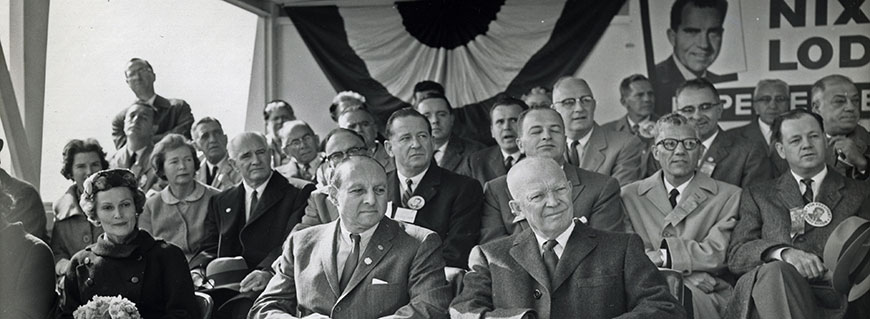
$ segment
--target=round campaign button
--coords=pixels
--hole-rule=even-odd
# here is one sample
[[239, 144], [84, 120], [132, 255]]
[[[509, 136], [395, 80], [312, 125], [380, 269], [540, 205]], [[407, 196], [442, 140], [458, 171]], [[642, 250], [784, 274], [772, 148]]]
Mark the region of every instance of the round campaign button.
[[411, 209], [417, 210], [421, 209], [425, 205], [425, 201], [421, 196], [417, 195], [415, 195], [408, 200], [408, 207]]
[[831, 222], [832, 218], [832, 213], [830, 209], [825, 204], [818, 202], [811, 202], [804, 206], [804, 218], [806, 222], [810, 225], [814, 227], [823, 227], [827, 225]]

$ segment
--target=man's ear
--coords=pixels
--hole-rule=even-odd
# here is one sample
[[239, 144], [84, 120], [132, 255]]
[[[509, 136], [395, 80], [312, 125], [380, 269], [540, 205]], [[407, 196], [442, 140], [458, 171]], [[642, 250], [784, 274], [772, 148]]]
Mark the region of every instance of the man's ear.
[[332, 203], [335, 207], [338, 207], [337, 200], [337, 192], [338, 192], [337, 188], [333, 185], [329, 185], [327, 188], [327, 198], [331, 204]]
[[240, 174], [241, 174], [241, 171], [239, 169], [238, 164], [233, 158], [228, 156], [227, 159], [227, 161], [231, 168], [236, 172]]
[[392, 144], [388, 139], [384, 141], [384, 146], [385, 150], [390, 157], [393, 158], [395, 157], [392, 151]]
[[517, 136], [516, 141], [517, 147], [521, 154], [525, 154], [525, 152], [523, 144], [520, 138], [518, 137]]
[[518, 217], [524, 217], [521, 207], [520, 203], [516, 200], [510, 200], [509, 203], [508, 203], [512, 214]]
[[782, 143], [777, 141], [778, 142], [774, 142], [774, 149], [775, 147], [777, 154], [781, 157], [779, 158], [786, 159], [784, 147]]
[[671, 45], [672, 46], [674, 46], [675, 41], [676, 33], [675, 31], [669, 28], [666, 33], [667, 33], [667, 37], [669, 42]]

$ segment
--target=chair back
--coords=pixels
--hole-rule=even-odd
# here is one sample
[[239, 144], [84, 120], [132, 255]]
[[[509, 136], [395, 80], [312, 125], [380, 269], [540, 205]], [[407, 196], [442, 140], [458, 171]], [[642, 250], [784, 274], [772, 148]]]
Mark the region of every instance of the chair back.
[[201, 313], [203, 319], [210, 319], [212, 315], [214, 304], [213, 300], [211, 296], [205, 293], [196, 291], [195, 293], [195, 297], [197, 304], [200, 309]]

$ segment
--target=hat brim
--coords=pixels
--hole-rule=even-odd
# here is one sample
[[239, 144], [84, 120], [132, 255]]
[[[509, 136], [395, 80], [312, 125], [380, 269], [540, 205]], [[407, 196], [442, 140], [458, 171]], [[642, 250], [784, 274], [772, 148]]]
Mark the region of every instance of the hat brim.
[[[861, 263], [870, 252], [870, 228], [865, 228], [855, 239], [849, 246], [844, 249], [833, 271], [832, 283], [835, 289], [842, 292], [848, 291], [848, 298], [850, 302], [863, 296], [870, 288], [870, 278], [866, 278], [856, 283], [852, 283], [849, 277], [853, 272], [858, 271]], [[862, 267], [870, 267], [866, 264]]]

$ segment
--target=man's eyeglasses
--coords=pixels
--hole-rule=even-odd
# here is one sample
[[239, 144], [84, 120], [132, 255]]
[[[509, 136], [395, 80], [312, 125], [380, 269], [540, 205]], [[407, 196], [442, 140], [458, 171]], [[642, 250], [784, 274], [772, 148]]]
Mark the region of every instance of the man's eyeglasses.
[[307, 134], [302, 137], [298, 139], [295, 139], [283, 145], [284, 148], [290, 147], [294, 148], [298, 148], [302, 146], [304, 144], [302, 143], [307, 143], [313, 141], [315, 136], [311, 134]]
[[778, 96], [774, 97], [770, 96], [760, 96], [753, 100], [756, 102], [767, 104], [771, 103], [771, 101], [773, 101], [777, 103], [785, 103], [789, 101], [789, 97], [785, 96]]
[[327, 161], [334, 165], [342, 161], [351, 156], [368, 156], [368, 149], [363, 147], [352, 147], [343, 152], [341, 151], [333, 152], [326, 157]]
[[712, 109], [722, 104], [720, 103], [703, 103], [696, 106], [690, 105], [685, 106], [679, 109], [678, 110], [679, 113], [688, 114], [692, 114], [696, 112], [696, 110], [702, 111], [707, 111]]
[[593, 104], [595, 100], [591, 95], [588, 95], [577, 98], [567, 98], [557, 102], [555, 102], [556, 105], [564, 107], [570, 107], [575, 105], [579, 103], [583, 106], [589, 106]]
[[682, 144], [685, 150], [693, 150], [697, 148], [701, 145], [700, 139], [696, 138], [688, 138], [681, 140], [670, 138], [665, 138], [655, 144], [660, 145], [669, 151], [673, 151], [677, 148], [678, 144]]

